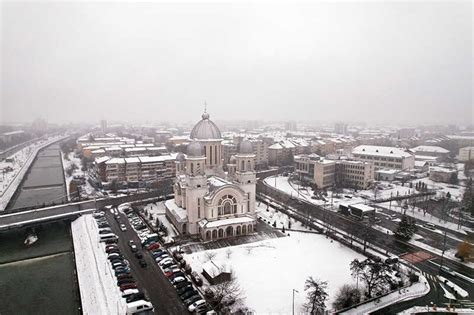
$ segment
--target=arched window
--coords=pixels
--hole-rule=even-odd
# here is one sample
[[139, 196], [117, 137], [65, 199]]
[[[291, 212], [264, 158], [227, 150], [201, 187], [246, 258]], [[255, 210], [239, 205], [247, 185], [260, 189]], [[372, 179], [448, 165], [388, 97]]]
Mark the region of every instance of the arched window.
[[237, 211], [237, 202], [235, 198], [231, 195], [225, 195], [219, 200], [218, 207], [218, 215], [226, 215], [235, 214]]

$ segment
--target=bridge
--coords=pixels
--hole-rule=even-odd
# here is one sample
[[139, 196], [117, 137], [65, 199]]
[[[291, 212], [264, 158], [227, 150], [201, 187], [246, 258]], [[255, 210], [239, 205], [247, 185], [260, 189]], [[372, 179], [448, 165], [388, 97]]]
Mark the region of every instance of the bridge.
[[47, 207], [23, 211], [8, 211], [10, 212], [0, 216], [0, 231], [18, 228], [47, 222], [58, 221], [69, 219], [73, 219], [80, 215], [89, 213], [107, 206], [116, 206], [123, 203], [138, 201], [155, 200], [161, 200], [168, 199], [172, 197], [170, 194], [164, 194], [162, 190], [158, 190], [154, 191], [112, 198], [102, 198], [94, 200], [90, 200]]

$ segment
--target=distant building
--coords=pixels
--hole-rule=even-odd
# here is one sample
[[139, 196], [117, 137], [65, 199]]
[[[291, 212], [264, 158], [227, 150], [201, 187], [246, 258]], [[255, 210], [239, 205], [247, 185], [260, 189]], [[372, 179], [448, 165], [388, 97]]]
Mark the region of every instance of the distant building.
[[470, 147], [465, 147], [460, 149], [459, 152], [459, 158], [458, 156], [459, 161], [463, 161], [464, 162], [472, 160], [474, 160], [474, 147], [472, 146]]
[[336, 134], [347, 135], [348, 133], [348, 125], [345, 123], [336, 123], [335, 126], [334, 131]]
[[415, 128], [402, 128], [398, 130], [398, 138], [401, 139], [408, 139], [414, 137], [416, 134]]
[[103, 134], [104, 132], [104, 135], [107, 131], [107, 120], [101, 120], [100, 123], [101, 129]]
[[19, 138], [20, 138], [25, 135], [25, 132], [22, 130], [18, 130], [16, 131], [6, 132], [2, 134], [0, 134], [0, 140], [3, 142], [8, 144], [9, 143], [14, 141]]
[[295, 121], [289, 121], [285, 122], [285, 130], [288, 131], [295, 131], [297, 130], [297, 126]]
[[444, 158], [448, 156], [450, 152], [450, 151], [438, 146], [434, 146], [420, 145], [422, 146], [418, 146], [411, 149], [409, 150], [412, 152], [417, 156], [431, 156], [440, 158]]
[[411, 153], [399, 148], [393, 147], [382, 146], [360, 145], [352, 150], [352, 154], [355, 159], [359, 160], [373, 163], [375, 169], [388, 168], [392, 169], [405, 170], [414, 168], [415, 156]]
[[336, 184], [341, 187], [346, 187], [360, 189], [366, 189], [370, 187], [374, 181], [374, 168], [372, 163], [360, 161], [341, 160], [336, 162]]

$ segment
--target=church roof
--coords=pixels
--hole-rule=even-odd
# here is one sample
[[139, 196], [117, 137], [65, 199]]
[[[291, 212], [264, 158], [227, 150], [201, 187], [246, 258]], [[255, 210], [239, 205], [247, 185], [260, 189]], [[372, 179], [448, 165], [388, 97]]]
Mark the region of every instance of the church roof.
[[201, 140], [218, 139], [222, 139], [221, 133], [219, 129], [215, 123], [209, 119], [209, 114], [205, 111], [202, 115], [202, 119], [195, 125], [191, 132], [190, 137], [192, 139]]

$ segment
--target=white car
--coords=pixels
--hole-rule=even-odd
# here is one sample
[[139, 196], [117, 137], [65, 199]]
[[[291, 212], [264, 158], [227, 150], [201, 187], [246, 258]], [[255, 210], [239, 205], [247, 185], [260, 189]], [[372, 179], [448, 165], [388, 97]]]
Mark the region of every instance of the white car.
[[177, 284], [186, 280], [184, 277], [180, 276], [179, 276], [175, 278], [174, 278], [172, 282], [172, 284]]
[[125, 225], [126, 224], [120, 224], [120, 227], [121, 231], [127, 231], [127, 229]]
[[195, 302], [188, 307], [188, 311], [192, 312], [197, 308], [200, 306], [205, 304], [206, 302], [207, 301], [200, 299], [202, 300], [199, 300]]
[[170, 257], [169, 257], [167, 258], [166, 258], [160, 261], [159, 264], [161, 266], [162, 266], [168, 263], [172, 263], [173, 261], [174, 260]]

